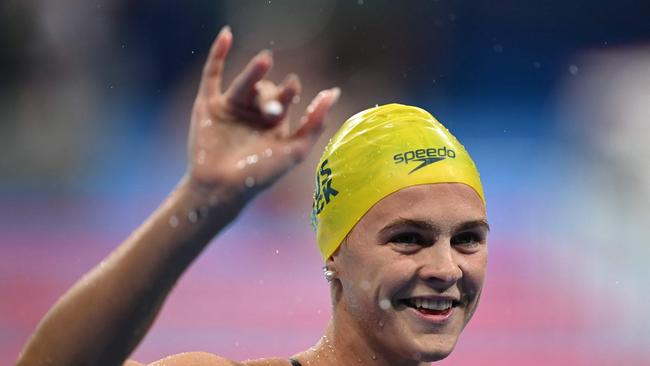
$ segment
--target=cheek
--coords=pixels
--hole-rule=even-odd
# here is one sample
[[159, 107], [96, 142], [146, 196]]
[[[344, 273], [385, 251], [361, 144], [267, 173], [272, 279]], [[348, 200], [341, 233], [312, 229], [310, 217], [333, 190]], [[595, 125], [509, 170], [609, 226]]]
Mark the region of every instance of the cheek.
[[469, 255], [459, 255], [460, 257], [456, 260], [460, 268], [463, 273], [463, 277], [462, 281], [466, 291], [478, 292], [482, 288], [485, 278], [487, 266], [487, 250], [483, 250]]

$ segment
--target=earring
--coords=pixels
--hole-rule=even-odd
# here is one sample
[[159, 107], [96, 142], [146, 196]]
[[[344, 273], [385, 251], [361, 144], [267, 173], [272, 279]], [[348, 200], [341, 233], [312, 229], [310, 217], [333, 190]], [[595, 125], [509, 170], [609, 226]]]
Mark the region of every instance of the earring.
[[323, 268], [324, 272], [324, 276], [327, 281], [330, 282], [334, 279], [336, 274], [335, 271], [333, 271], [331, 270], [326, 267]]

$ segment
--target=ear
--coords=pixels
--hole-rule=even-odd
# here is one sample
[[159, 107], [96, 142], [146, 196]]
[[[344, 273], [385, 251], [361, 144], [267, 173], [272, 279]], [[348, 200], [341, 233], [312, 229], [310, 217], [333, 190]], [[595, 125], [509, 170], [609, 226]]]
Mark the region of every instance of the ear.
[[337, 272], [337, 263], [338, 263], [335, 258], [335, 254], [334, 254], [328, 258], [325, 262], [325, 267], [329, 270]]
[[341, 261], [339, 257], [340, 256], [341, 248], [345, 245], [346, 245], [347, 240], [347, 236], [342, 242], [336, 249], [332, 255], [325, 261], [325, 265], [328, 269], [333, 271], [339, 273], [339, 272], [341, 265], [340, 266]]

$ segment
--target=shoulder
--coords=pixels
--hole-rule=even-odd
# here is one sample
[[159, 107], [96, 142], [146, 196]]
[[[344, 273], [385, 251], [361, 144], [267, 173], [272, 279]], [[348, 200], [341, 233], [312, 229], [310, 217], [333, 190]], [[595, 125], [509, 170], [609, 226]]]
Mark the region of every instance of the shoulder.
[[[196, 366], [244, 366], [243, 364], [206, 352], [187, 352], [169, 356], [167, 357], [149, 364], [149, 366], [189, 366], [187, 365]], [[125, 366], [142, 366], [143, 364], [130, 360], [129, 360], [122, 365]]]
[[[207, 352], [188, 352], [170, 356], [150, 364], [150, 366], [212, 366], [288, 366], [289, 363], [288, 359], [280, 358], [269, 358], [244, 361], [242, 364]], [[143, 364], [130, 360], [129, 360], [122, 365], [125, 366], [143, 366]]]
[[248, 360], [243, 362], [242, 366], [290, 366], [290, 362], [289, 362], [288, 358], [262, 358], [264, 359]]

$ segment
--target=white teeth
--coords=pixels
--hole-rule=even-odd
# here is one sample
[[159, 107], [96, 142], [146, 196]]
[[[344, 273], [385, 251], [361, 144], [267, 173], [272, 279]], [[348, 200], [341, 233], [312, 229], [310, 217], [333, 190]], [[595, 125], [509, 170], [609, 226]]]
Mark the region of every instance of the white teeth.
[[452, 307], [453, 300], [429, 300], [425, 299], [415, 298], [416, 299], [410, 299], [410, 304], [417, 308], [423, 308], [431, 310], [439, 310], [437, 311], [445, 310]]

